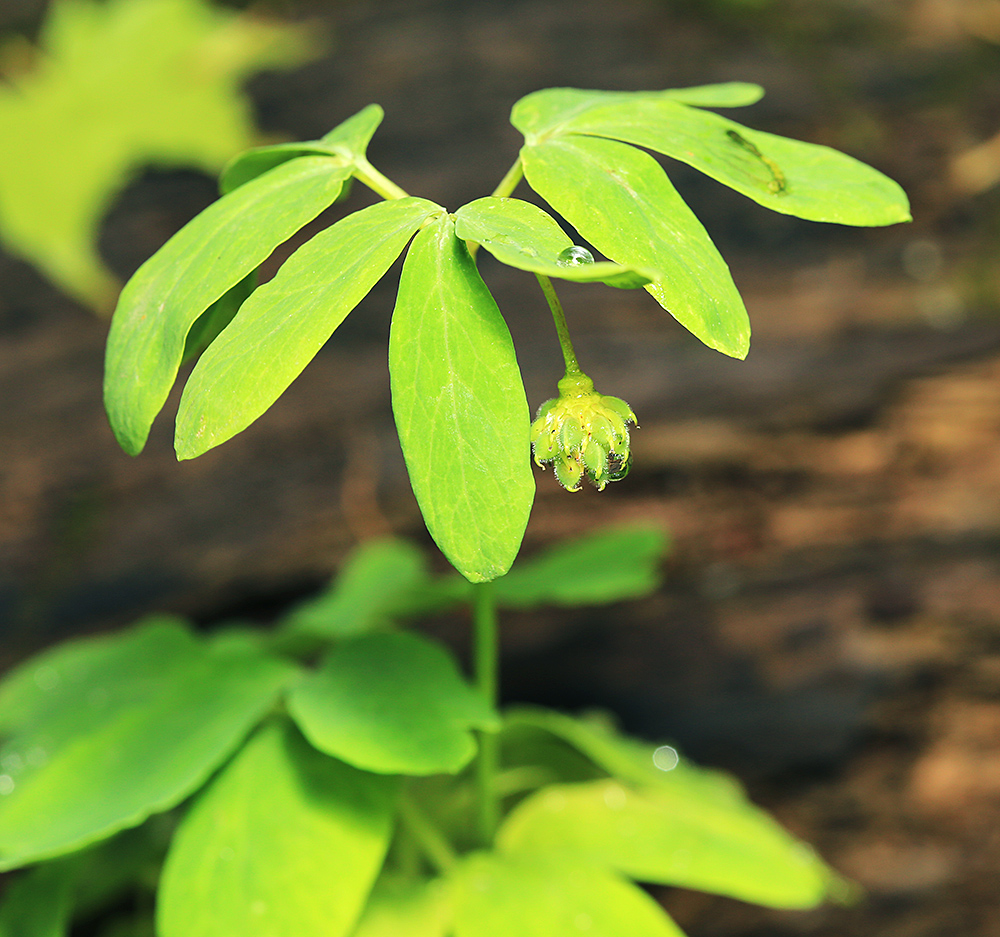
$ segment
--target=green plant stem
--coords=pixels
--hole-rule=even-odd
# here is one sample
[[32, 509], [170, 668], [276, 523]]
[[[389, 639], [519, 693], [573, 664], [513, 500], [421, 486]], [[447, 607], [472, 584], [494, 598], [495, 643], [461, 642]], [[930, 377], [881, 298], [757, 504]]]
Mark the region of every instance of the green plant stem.
[[540, 274], [535, 274], [552, 313], [556, 330], [566, 365], [566, 376], [570, 377], [581, 373], [569, 333], [564, 311], [549, 278]]
[[[496, 607], [492, 584], [488, 582], [475, 585], [473, 611], [475, 680], [477, 688], [491, 707], [496, 707], [498, 700], [498, 633]], [[482, 844], [487, 847], [492, 845], [499, 818], [499, 800], [496, 784], [499, 756], [497, 736], [492, 733], [480, 732], [476, 771], [478, 802], [478, 830]]]
[[509, 197], [523, 177], [523, 167], [520, 156], [510, 168], [492, 193], [493, 197]]
[[366, 160], [360, 158], [355, 161], [354, 176], [386, 200], [398, 199], [408, 197], [408, 193], [389, 179]]
[[440, 831], [411, 798], [408, 792], [404, 791], [400, 798], [399, 807], [399, 817], [401, 823], [417, 844], [425, 856], [438, 873], [445, 874], [456, 864], [457, 856], [451, 845]]

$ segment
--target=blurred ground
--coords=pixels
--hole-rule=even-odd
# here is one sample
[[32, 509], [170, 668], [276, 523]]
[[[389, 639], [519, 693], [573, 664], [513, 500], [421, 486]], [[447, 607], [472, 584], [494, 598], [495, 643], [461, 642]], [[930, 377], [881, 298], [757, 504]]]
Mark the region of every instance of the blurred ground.
[[[683, 168], [667, 167], [733, 267], [754, 324], [754, 345], [745, 364], [700, 347], [639, 290], [562, 289], [581, 359], [601, 390], [627, 398], [640, 417], [632, 475], [603, 493], [566, 494], [543, 474], [525, 549], [627, 517], [661, 521], [677, 540], [663, 591], [645, 603], [555, 616], [512, 616], [505, 630], [506, 695], [568, 707], [612, 706], [635, 733], [675, 740], [688, 755], [739, 773], [757, 797], [869, 893], [857, 908], [780, 915], [679, 890], [662, 896], [691, 937], [1000, 935], [1000, 193], [1000, 146], [989, 141], [1000, 131], [1000, 3], [989, 0], [623, 0], [287, 2], [268, 10], [315, 20], [334, 37], [329, 56], [293, 73], [258, 77], [250, 84], [263, 129], [291, 138], [314, 138], [372, 100], [383, 104], [387, 117], [369, 152], [374, 163], [407, 190], [455, 207], [490, 190], [516, 155], [517, 136], [505, 121], [512, 101], [538, 87], [656, 88], [730, 80], [759, 81], [769, 95], [737, 118], [753, 126], [839, 147], [896, 177], [913, 199], [914, 225], [868, 231], [809, 224], [773, 215]], [[106, 326], [61, 296], [26, 265], [0, 254], [0, 600], [5, 664], [61, 635], [116, 626], [149, 609], [170, 608], [206, 621], [223, 614], [266, 615], [323, 581], [357, 539], [390, 530], [425, 541], [390, 421], [384, 345], [393, 292], [391, 277], [353, 315], [277, 406], [246, 433], [193, 463], [172, 461], [169, 419], [158, 421], [148, 451], [133, 461], [116, 450], [100, 409], [101, 355]], [[106, 261], [124, 276], [214, 196], [212, 182], [194, 173], [149, 170], [124, 193], [108, 216], [101, 244]], [[510, 321], [533, 407], [553, 393], [558, 351], [531, 281], [483, 259], [484, 273]], [[33, 31], [44, 5], [36, 0], [2, 0], [0, 28]], [[338, 212], [364, 204], [361, 191]]]

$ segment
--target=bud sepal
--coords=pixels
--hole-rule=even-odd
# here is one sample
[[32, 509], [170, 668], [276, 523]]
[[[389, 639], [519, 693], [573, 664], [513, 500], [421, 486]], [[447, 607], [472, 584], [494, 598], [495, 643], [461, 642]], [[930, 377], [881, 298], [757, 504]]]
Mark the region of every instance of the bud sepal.
[[631, 461], [628, 424], [638, 425], [631, 407], [620, 398], [602, 395], [595, 391], [592, 379], [577, 371], [558, 381], [559, 397], [544, 402], [539, 409], [531, 429], [531, 440], [535, 462], [541, 467], [551, 462], [558, 480], [569, 492], [579, 491], [584, 475], [601, 491], [609, 482], [619, 480], [627, 476]]

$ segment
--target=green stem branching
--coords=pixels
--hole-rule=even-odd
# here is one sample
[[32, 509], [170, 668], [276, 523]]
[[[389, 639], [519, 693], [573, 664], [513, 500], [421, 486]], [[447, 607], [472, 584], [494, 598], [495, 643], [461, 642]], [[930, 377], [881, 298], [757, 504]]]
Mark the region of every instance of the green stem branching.
[[365, 158], [358, 158], [355, 162], [354, 176], [384, 199], [391, 200], [408, 197], [408, 193], [374, 167]]

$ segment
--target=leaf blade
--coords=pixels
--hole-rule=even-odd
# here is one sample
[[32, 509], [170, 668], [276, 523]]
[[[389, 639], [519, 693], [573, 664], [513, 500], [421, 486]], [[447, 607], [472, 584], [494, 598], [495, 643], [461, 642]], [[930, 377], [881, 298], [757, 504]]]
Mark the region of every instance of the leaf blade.
[[419, 197], [379, 202], [352, 214], [316, 235], [287, 259], [273, 279], [256, 290], [241, 307], [230, 324], [203, 354], [185, 386], [176, 420], [175, 445], [178, 459], [192, 459], [238, 434], [265, 412], [296, 378], [351, 311], [386, 272], [423, 221], [442, 208]]
[[635, 886], [600, 868], [572, 861], [553, 863], [545, 858], [495, 853], [477, 853], [464, 860], [450, 879], [455, 909], [454, 935], [460, 937], [578, 937], [581, 932], [598, 937], [683, 937], [681, 931], [654, 900]]
[[538, 274], [580, 282], [600, 282], [620, 288], [637, 288], [651, 282], [655, 274], [646, 275], [635, 269], [608, 262], [595, 262], [571, 266], [558, 263], [559, 255], [574, 244], [552, 217], [535, 205], [518, 199], [485, 197], [462, 206], [456, 213], [456, 235], [463, 240], [478, 242], [500, 261], [513, 267]]
[[[645, 288], [680, 323], [711, 348], [736, 358], [744, 358], [749, 348], [750, 325], [746, 310], [726, 265], [704, 228], [680, 197], [654, 159], [635, 148], [615, 141], [573, 134], [526, 146], [521, 151], [527, 182], [601, 252], [619, 263], [658, 271], [660, 277]], [[629, 218], [629, 225], [621, 225], [620, 218]]]
[[505, 323], [462, 242], [454, 234], [454, 222], [446, 216], [418, 233], [405, 260], [390, 332], [389, 353], [393, 411], [412, 486], [429, 532], [454, 566], [471, 581], [488, 581], [506, 572], [520, 546], [534, 494], [534, 481], [530, 468], [529, 411], [511, 339]]
[[21, 702], [21, 719], [0, 752], [9, 779], [6, 794], [0, 798], [0, 870], [64, 854], [141, 823], [150, 814], [171, 808], [196, 789], [232, 751], [295, 673], [294, 667], [243, 647], [213, 647], [199, 642], [175, 620], [154, 619], [133, 631], [102, 640], [74, 655], [55, 656], [47, 659], [48, 676], [38, 692], [49, 699]]
[[469, 762], [477, 750], [471, 729], [499, 729], [498, 717], [480, 695], [464, 681], [452, 656], [437, 644], [410, 632], [368, 634], [336, 644], [318, 669], [295, 685], [288, 697], [289, 712], [315, 747], [356, 767], [383, 774], [424, 775], [457, 772]]
[[[104, 401], [112, 428], [123, 449], [134, 456], [143, 449], [153, 420], [165, 402], [177, 374], [189, 329], [206, 309], [266, 259], [275, 248], [334, 201], [351, 169], [331, 157], [305, 157], [286, 163], [218, 200], [185, 226], [136, 272], [121, 294], [109, 333], [105, 364]], [[254, 217], [254, 225], [245, 225], [245, 217]]]
[[594, 134], [645, 147], [686, 163], [773, 211], [810, 220], [861, 226], [883, 226], [911, 220], [908, 201], [901, 187], [876, 169], [832, 148], [751, 129], [714, 113], [687, 106], [676, 100], [637, 97], [626, 102], [593, 108], [568, 120], [561, 129], [564, 133]]
[[220, 933], [255, 937], [285, 934], [301, 937], [344, 937], [355, 923], [382, 862], [389, 839], [396, 787], [396, 780], [360, 772], [313, 750], [288, 722], [274, 722], [263, 727], [195, 803], [177, 831], [164, 867], [157, 909], [157, 932], [166, 937], [217, 937]]

